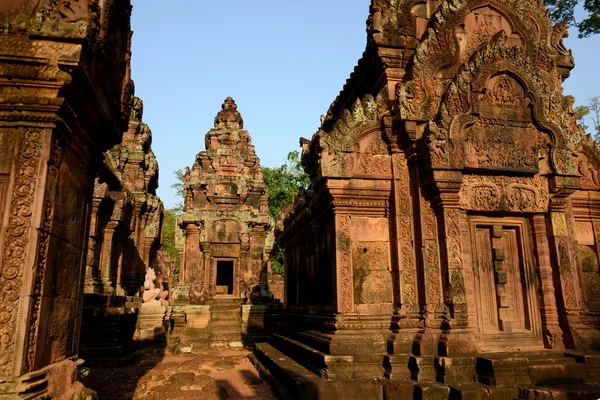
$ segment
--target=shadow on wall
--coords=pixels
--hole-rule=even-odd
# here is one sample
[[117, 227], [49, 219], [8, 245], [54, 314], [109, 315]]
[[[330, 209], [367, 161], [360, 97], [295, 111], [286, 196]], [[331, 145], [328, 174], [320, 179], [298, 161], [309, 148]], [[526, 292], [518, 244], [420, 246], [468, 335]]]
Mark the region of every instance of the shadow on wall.
[[242, 338], [244, 347], [251, 349], [255, 343], [268, 341], [276, 329], [281, 317], [283, 308], [282, 304], [278, 302], [263, 304], [243, 304], [241, 308], [242, 316]]
[[[104, 315], [88, 316], [88, 318], [94, 318], [95, 324], [88, 323], [88, 328], [96, 327], [94, 334], [88, 332], [85, 346], [82, 345], [82, 357], [90, 368], [90, 373], [83, 382], [87, 387], [97, 392], [99, 399], [129, 400], [134, 398], [135, 391], [140, 392], [145, 384], [141, 379], [164, 358], [167, 346], [166, 327], [157, 326], [154, 330], [154, 335], [141, 340], [134, 340], [139, 316], [139, 310], [134, 308], [117, 307], [104, 310]], [[98, 340], [95, 344], [89, 342], [90, 335]], [[165, 311], [167, 307], [154, 307]], [[130, 310], [130, 312], [119, 312], [124, 310]]]

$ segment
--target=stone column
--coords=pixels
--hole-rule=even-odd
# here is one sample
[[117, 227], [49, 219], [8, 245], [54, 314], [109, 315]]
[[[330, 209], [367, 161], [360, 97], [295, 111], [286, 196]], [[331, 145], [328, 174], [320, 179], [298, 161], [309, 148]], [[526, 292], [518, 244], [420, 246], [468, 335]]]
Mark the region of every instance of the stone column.
[[100, 275], [100, 251], [102, 247], [102, 241], [98, 226], [99, 208], [102, 198], [93, 197], [91, 211], [92, 217], [90, 223], [90, 234], [88, 242], [88, 248], [85, 275], [85, 293], [91, 293], [99, 294], [102, 290], [102, 281]]
[[551, 263], [546, 222], [545, 215], [538, 214], [533, 216], [531, 219], [534, 247], [537, 258], [537, 266], [536, 270], [538, 279], [540, 298], [540, 306], [544, 344], [546, 348], [564, 348], [562, 336], [562, 331], [559, 325], [559, 318], [556, 303], [555, 290], [553, 282], [552, 267]]
[[565, 320], [563, 324], [564, 334], [564, 345], [567, 347], [587, 347], [585, 341], [578, 343], [575, 330], [579, 323], [579, 317], [583, 311], [581, 307], [582, 301], [582, 293], [579, 283], [577, 267], [575, 263], [574, 250], [571, 245], [569, 218], [566, 201], [562, 201], [562, 199], [551, 199], [550, 205], [549, 222], [550, 227], [549, 231], [550, 247], [556, 263], [555, 286], [559, 286], [557, 295]]
[[334, 311], [340, 313], [348, 313], [354, 310], [353, 272], [352, 268], [350, 220], [350, 215], [344, 214], [335, 214], [335, 247], [336, 251], [335, 262], [335, 286]]
[[400, 306], [400, 310], [393, 318], [392, 329], [394, 333], [394, 354], [404, 353], [410, 354], [412, 349], [414, 339], [418, 332], [418, 327], [420, 320], [420, 307], [416, 257], [414, 245], [414, 238], [413, 199], [411, 193], [411, 181], [409, 169], [405, 154], [396, 150], [391, 156], [393, 177], [392, 186], [392, 209], [390, 245], [392, 258], [392, 272], [394, 292], [394, 304]]
[[113, 283], [111, 280], [111, 271], [113, 267], [113, 240], [116, 227], [118, 223], [117, 221], [109, 221], [104, 230], [104, 235], [103, 244], [100, 261], [101, 275], [103, 287], [103, 293], [108, 296], [114, 292]]
[[0, 321], [0, 336], [2, 352], [0, 360], [0, 380], [34, 370], [35, 365], [37, 332], [40, 321], [40, 308], [42, 301], [46, 262], [49, 250], [48, 245], [55, 203], [49, 199], [45, 200], [46, 185], [55, 185], [54, 180], [48, 179], [47, 164], [50, 157], [51, 130], [31, 128], [11, 128], [0, 127], [0, 137], [5, 140], [10, 139], [17, 148], [17, 154], [13, 162], [15, 170], [21, 172], [16, 174], [12, 192], [7, 192], [8, 224], [2, 227], [1, 233], [5, 247], [0, 255], [2, 271], [0, 278], [0, 287], [5, 294], [3, 300]]
[[124, 261], [125, 263], [124, 254], [124, 248], [123, 237], [118, 237], [116, 245], [116, 254], [118, 255], [117, 262], [117, 267], [115, 287], [116, 294], [119, 296], [123, 296], [126, 294], [124, 289], [122, 286], [122, 280]]
[[439, 348], [440, 356], [451, 357], [472, 354], [476, 353], [475, 339], [471, 330], [475, 326], [475, 302], [473, 290], [473, 275], [471, 261], [468, 221], [465, 210], [459, 209], [459, 191], [462, 184], [462, 175], [460, 171], [444, 170], [436, 170], [431, 173], [426, 184], [436, 195], [432, 203], [436, 213], [440, 246], [440, 262], [443, 274], [444, 294], [444, 301], [448, 308], [443, 326], [445, 332], [441, 335]]
[[181, 274], [182, 278], [182, 283], [193, 283], [191, 282], [202, 280], [202, 273], [201, 269], [202, 261], [202, 253], [200, 247], [199, 234], [200, 232], [198, 226], [194, 224], [188, 224], [185, 229], [186, 231], [185, 239], [186, 241], [185, 246], [186, 252], [185, 267], [183, 273]]
[[212, 260], [211, 251], [211, 247], [209, 243], [203, 243], [201, 247], [202, 253], [202, 257], [200, 261], [200, 268], [203, 272], [198, 278], [198, 280], [205, 288], [207, 291], [209, 289], [209, 285], [212, 280], [211, 271], [211, 258]]
[[[423, 266], [421, 275], [422, 285], [421, 297], [424, 302], [422, 310], [422, 316], [424, 323], [414, 342], [414, 346], [411, 350], [414, 355], [420, 357], [437, 355], [439, 338], [441, 334], [440, 328], [444, 322], [444, 311], [443, 282], [440, 264], [440, 243], [438, 239], [438, 226], [435, 212], [430, 203], [425, 199], [420, 187], [420, 178], [417, 164], [412, 171], [415, 184], [415, 196], [419, 196], [416, 202], [418, 209], [414, 212], [420, 216], [416, 219], [417, 227], [416, 231], [417, 239], [415, 246], [419, 249], [417, 258], [421, 260]], [[431, 363], [427, 371], [431, 379], [435, 379], [435, 372]], [[419, 365], [419, 377], [426, 372], [424, 366]]]

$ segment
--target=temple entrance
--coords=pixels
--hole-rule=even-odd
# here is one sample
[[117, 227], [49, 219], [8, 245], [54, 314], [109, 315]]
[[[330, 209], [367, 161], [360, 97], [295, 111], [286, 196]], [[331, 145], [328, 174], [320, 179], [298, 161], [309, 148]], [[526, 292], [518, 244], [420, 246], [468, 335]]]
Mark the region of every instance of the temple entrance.
[[221, 260], [217, 261], [216, 286], [216, 295], [233, 295], [233, 288], [234, 266], [234, 261], [226, 261]]
[[498, 218], [472, 217], [470, 221], [475, 289], [477, 308], [478, 327], [482, 350], [496, 350], [512, 347], [536, 347], [543, 346], [540, 327], [541, 323], [537, 298], [537, 286], [532, 248], [528, 223], [524, 218]]

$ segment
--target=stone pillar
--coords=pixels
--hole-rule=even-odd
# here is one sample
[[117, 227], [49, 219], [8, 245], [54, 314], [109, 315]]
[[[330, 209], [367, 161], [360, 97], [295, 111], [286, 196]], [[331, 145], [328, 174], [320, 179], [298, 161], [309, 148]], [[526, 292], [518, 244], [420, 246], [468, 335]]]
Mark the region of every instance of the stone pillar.
[[338, 313], [348, 313], [354, 311], [353, 271], [352, 269], [350, 219], [350, 215], [344, 214], [335, 214], [335, 249], [336, 247], [334, 290], [335, 295], [334, 300], [334, 310]]
[[117, 221], [109, 221], [104, 230], [104, 237], [100, 261], [100, 269], [103, 287], [103, 293], [108, 296], [114, 292], [113, 283], [111, 280], [111, 271], [113, 267], [113, 250], [115, 229], [118, 223]]
[[460, 171], [440, 171], [436, 170], [431, 173], [426, 184], [431, 188], [434, 184], [436, 195], [432, 203], [436, 213], [440, 246], [440, 263], [442, 268], [444, 288], [444, 301], [448, 308], [443, 326], [445, 332], [441, 335], [439, 348], [440, 356], [451, 357], [476, 353], [475, 340], [471, 330], [475, 323], [473, 283], [468, 223], [465, 210], [459, 209], [459, 198], [458, 194], [462, 183], [462, 175]]
[[[429, 356], [436, 356], [438, 352], [438, 344], [441, 333], [440, 327], [444, 324], [444, 312], [445, 308], [443, 294], [443, 282], [440, 261], [440, 252], [438, 236], [438, 226], [435, 212], [430, 203], [425, 199], [420, 187], [420, 178], [417, 164], [412, 170], [415, 186], [415, 196], [419, 197], [416, 203], [418, 208], [414, 213], [419, 216], [415, 221], [417, 226], [416, 232], [417, 238], [415, 246], [419, 250], [416, 257], [422, 261], [422, 289], [421, 297], [423, 301], [422, 316], [424, 323], [415, 340], [411, 353], [418, 357]], [[435, 379], [435, 371], [431, 361], [426, 369], [421, 363], [418, 369], [419, 379], [428, 372], [430, 379]]]
[[202, 279], [202, 277], [194, 275], [199, 272], [201, 261], [202, 263], [199, 236], [199, 229], [197, 225], [193, 224], [188, 224], [185, 228], [185, 264], [183, 270], [180, 275], [182, 283], [190, 283], [196, 280]]
[[144, 237], [144, 247], [143, 260], [144, 264], [146, 267], [151, 266], [149, 267], [153, 267], [155, 266], [151, 264], [151, 253], [153, 249], [152, 248], [155, 241], [155, 237]]
[[94, 197], [91, 210], [92, 217], [90, 223], [90, 234], [88, 242], [88, 247], [85, 277], [85, 293], [96, 294], [100, 294], [102, 291], [102, 280], [100, 274], [99, 255], [103, 243], [101, 238], [98, 218], [99, 206], [103, 198]]
[[558, 298], [565, 320], [563, 325], [564, 333], [564, 345], [569, 348], [576, 347], [586, 348], [585, 341], [578, 343], [575, 330], [579, 322], [579, 317], [583, 311], [581, 308], [582, 300], [582, 295], [577, 272], [577, 267], [574, 261], [576, 259], [571, 245], [570, 230], [568, 226], [568, 215], [566, 211], [566, 205], [561, 204], [562, 202], [551, 201], [550, 205], [549, 222], [550, 226], [549, 235], [551, 245], [550, 245], [556, 261], [556, 268], [558, 273], [554, 276], [555, 280], [555, 284], [558, 288]]
[[555, 290], [553, 280], [547, 229], [545, 215], [538, 214], [533, 216], [531, 219], [534, 247], [537, 259], [537, 273], [540, 296], [540, 306], [544, 345], [547, 348], [564, 348], [562, 333], [559, 324], [559, 318], [556, 303]]
[[203, 272], [203, 274], [197, 278], [203, 286], [208, 290], [210, 286], [210, 282], [212, 282], [211, 267], [211, 262], [212, 258], [211, 253], [210, 244], [207, 243], [202, 245], [203, 252], [200, 262], [201, 269]]
[[124, 240], [122, 237], [118, 237], [116, 244], [116, 253], [118, 257], [116, 261], [117, 263], [116, 279], [115, 286], [115, 291], [118, 296], [123, 296], [126, 294], [124, 289], [122, 286], [122, 282], [123, 268], [125, 263], [124, 252]]
[[411, 193], [411, 182], [409, 169], [405, 154], [401, 152], [395, 152], [391, 154], [393, 175], [392, 188], [392, 209], [390, 246], [392, 258], [392, 272], [394, 292], [394, 304], [400, 306], [400, 311], [393, 317], [392, 329], [394, 333], [394, 354], [404, 353], [410, 354], [413, 346], [413, 341], [418, 332], [418, 328], [420, 320], [420, 307], [416, 257], [414, 245], [414, 228], [413, 199]]

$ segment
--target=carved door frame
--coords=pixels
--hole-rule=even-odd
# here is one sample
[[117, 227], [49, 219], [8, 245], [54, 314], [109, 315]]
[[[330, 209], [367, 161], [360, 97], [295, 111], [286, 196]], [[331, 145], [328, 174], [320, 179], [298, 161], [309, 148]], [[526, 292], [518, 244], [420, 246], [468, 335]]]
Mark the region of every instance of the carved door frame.
[[[239, 297], [239, 278], [238, 280], [239, 273], [240, 259], [236, 257], [224, 257], [221, 256], [217, 257], [211, 257], [211, 266], [212, 272], [211, 281], [213, 285], [215, 297]], [[233, 282], [232, 294], [222, 295], [216, 295], [217, 277], [218, 270], [217, 267], [219, 261], [228, 261], [233, 263], [233, 274], [232, 278]]]
[[[536, 270], [537, 266], [532, 238], [533, 238], [528, 216], [509, 216], [501, 217], [478, 215], [468, 215], [470, 238], [472, 245], [472, 253], [474, 280], [473, 279], [477, 326], [476, 333], [478, 337], [478, 347], [480, 351], [494, 351], [510, 349], [516, 350], [533, 349], [543, 349], [544, 345], [542, 333], [542, 321], [540, 307], [538, 282]], [[519, 257], [522, 263], [519, 267], [521, 274], [522, 284], [526, 288], [523, 294], [524, 310], [527, 314], [527, 319], [530, 326], [529, 333], [519, 332], [484, 333], [483, 310], [480, 279], [481, 270], [479, 265], [478, 250], [476, 235], [478, 226], [488, 226], [493, 229], [500, 229], [501, 233], [507, 228], [517, 229], [519, 233], [518, 244]], [[497, 285], [500, 279], [495, 275], [494, 281]], [[492, 255], [496, 251], [492, 246], [491, 249]]]

